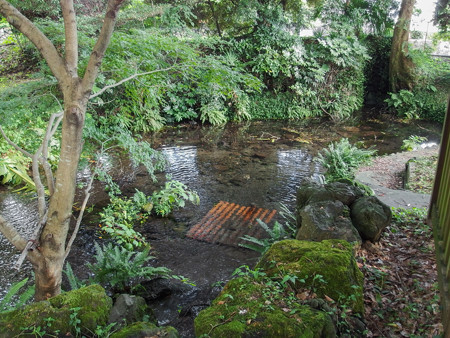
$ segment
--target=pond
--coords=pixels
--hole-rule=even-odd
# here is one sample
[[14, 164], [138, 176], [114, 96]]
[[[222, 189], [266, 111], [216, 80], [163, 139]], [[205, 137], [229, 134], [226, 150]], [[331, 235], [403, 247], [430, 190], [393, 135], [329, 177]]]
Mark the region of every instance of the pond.
[[[304, 179], [321, 174], [321, 167], [313, 160], [318, 151], [334, 141], [347, 136], [352, 144], [362, 140], [365, 146], [375, 146], [380, 155], [400, 151], [401, 141], [412, 135], [426, 136], [430, 141], [439, 142], [439, 128], [429, 125], [408, 124], [396, 121], [386, 115], [381, 119], [369, 119], [351, 124], [339, 124], [298, 121], [278, 121], [235, 123], [220, 127], [212, 127], [189, 124], [166, 129], [149, 137], [149, 141], [166, 155], [169, 165], [165, 173], [158, 173], [158, 183], [152, 182], [143, 168], [132, 168], [129, 162], [119, 154], [112, 161], [114, 176], [125, 194], [132, 194], [137, 189], [149, 194], [163, 184], [166, 174], [182, 182], [199, 194], [200, 206], [187, 205], [186, 209], [178, 210], [167, 218], [152, 218], [138, 230], [145, 235], [153, 249], [154, 265], [169, 267], [176, 274], [188, 277], [196, 286], [160, 300], [154, 304], [160, 325], [173, 324], [184, 337], [192, 336], [192, 322], [197, 312], [214, 297], [236, 268], [242, 265], [254, 265], [258, 258], [258, 253], [239, 247], [204, 242], [186, 238], [187, 231], [202, 220], [211, 208], [221, 201], [260, 208], [279, 210], [281, 202], [293, 211], [296, 189]], [[98, 224], [97, 212], [109, 202], [102, 185], [97, 183], [91, 201], [96, 207], [83, 221], [81, 230], [68, 259], [79, 278], [88, 278], [85, 263], [91, 261], [94, 251], [93, 241], [102, 241], [96, 231]], [[35, 222], [34, 200], [22, 194], [15, 193], [10, 189], [3, 188], [0, 198], [0, 213], [17, 227], [20, 232], [27, 235], [32, 232], [27, 226]], [[0, 300], [12, 280], [19, 281], [30, 269], [28, 263], [18, 274], [11, 269], [18, 255], [0, 234]], [[86, 179], [90, 174], [86, 171], [79, 174], [79, 180]]]

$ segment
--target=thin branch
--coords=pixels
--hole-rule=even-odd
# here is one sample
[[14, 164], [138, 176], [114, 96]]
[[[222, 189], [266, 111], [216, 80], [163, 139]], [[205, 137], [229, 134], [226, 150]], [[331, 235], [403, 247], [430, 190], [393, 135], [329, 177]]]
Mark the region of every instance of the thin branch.
[[23, 154], [28, 157], [31, 158], [33, 157], [33, 155], [20, 147], [15, 143], [8, 138], [4, 132], [1, 126], [0, 127], [0, 132], [7, 142], [10, 145], [15, 149]]
[[79, 215], [78, 215], [75, 227], [66, 247], [64, 258], [64, 260], [66, 259], [71, 249], [71, 247], [78, 233], [80, 226], [84, 213], [86, 206], [91, 194], [92, 185], [94, 180], [97, 175], [96, 176], [95, 170], [85, 190], [85, 197], [81, 206]]
[[66, 61], [68, 69], [72, 76], [73, 77], [78, 77], [77, 71], [78, 61], [78, 47], [77, 26], [76, 17], [74, 8], [73, 4], [73, 0], [61, 0], [60, 2], [64, 21], [65, 33], [65, 49]]
[[26, 256], [31, 252], [32, 252], [39, 247], [38, 240], [39, 237], [43, 227], [47, 221], [47, 216], [48, 210], [47, 210], [44, 215], [40, 218], [40, 220], [36, 226], [35, 230], [30, 240], [29, 239], [26, 245], [14, 266], [15, 270], [20, 270], [21, 267]]
[[[53, 173], [50, 166], [48, 162], [48, 151], [49, 143], [54, 134], [63, 118], [63, 112], [58, 112], [60, 113], [55, 113], [51, 116], [47, 126], [47, 130], [40, 148], [40, 151], [42, 155], [39, 159], [44, 169], [44, 172], [46, 176], [48, 189], [49, 189], [50, 196], [53, 195], [54, 189], [54, 182]], [[56, 122], [53, 121], [57, 118]]]
[[38, 152], [32, 156], [32, 174], [35, 185], [38, 198], [38, 207], [39, 217], [41, 218], [44, 216], [46, 208], [45, 195], [45, 188], [42, 182], [39, 171], [39, 149]]
[[0, 0], [0, 14], [2, 14], [10, 24], [26, 36], [37, 48], [46, 61], [55, 76], [60, 84], [66, 84], [67, 71], [64, 62], [53, 44], [35, 25], [6, 0]]
[[136, 73], [114, 84], [103, 87], [102, 89], [95, 93], [90, 96], [89, 99], [95, 98], [95, 97], [99, 96], [107, 90], [118, 86], [137, 77], [159, 72], [167, 71], [174, 68], [173, 66], [167, 68], [161, 69], [140, 73]]
[[98, 74], [102, 59], [109, 43], [113, 32], [118, 11], [120, 7], [125, 0], [109, 0], [108, 3], [103, 25], [96, 43], [91, 54], [82, 82], [82, 89], [87, 100], [88, 99]]

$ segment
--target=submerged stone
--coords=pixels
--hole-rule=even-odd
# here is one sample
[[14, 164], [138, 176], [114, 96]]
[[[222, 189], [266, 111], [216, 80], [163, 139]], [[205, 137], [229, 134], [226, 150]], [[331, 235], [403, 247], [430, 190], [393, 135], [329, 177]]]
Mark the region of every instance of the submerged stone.
[[333, 299], [347, 302], [353, 312], [362, 314], [364, 309], [363, 298], [363, 275], [357, 266], [352, 247], [346, 240], [325, 240], [321, 242], [290, 240], [285, 240], [276, 243], [265, 253], [256, 267], [266, 272], [268, 276], [293, 275], [297, 276], [296, 287], [312, 291], [320, 298], [327, 296]]
[[[48, 300], [30, 304], [22, 308], [4, 313], [0, 313], [0, 337], [12, 337], [24, 335], [31, 332], [38, 327], [48, 335], [69, 335], [74, 334], [77, 327], [81, 329], [83, 333], [88, 334], [95, 331], [98, 325], [102, 326], [107, 324], [108, 316], [112, 305], [112, 301], [106, 294], [104, 289], [98, 285], [92, 285], [87, 287], [61, 294]], [[80, 319], [78, 324], [73, 318]]]

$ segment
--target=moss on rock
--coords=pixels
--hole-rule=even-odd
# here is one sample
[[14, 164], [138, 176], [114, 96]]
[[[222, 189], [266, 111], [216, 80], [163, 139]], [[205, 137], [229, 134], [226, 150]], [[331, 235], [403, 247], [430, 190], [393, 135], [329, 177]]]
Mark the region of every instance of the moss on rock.
[[320, 298], [327, 296], [336, 301], [346, 302], [352, 309], [354, 313], [363, 313], [363, 275], [357, 266], [352, 247], [347, 241], [339, 240], [325, 240], [321, 242], [290, 240], [285, 240], [275, 243], [265, 254], [256, 267], [265, 271], [268, 276], [293, 275], [297, 276], [296, 288], [304, 288], [313, 291]]
[[128, 338], [151, 337], [157, 337], [178, 338], [179, 334], [177, 330], [171, 326], [163, 327], [159, 327], [154, 324], [146, 322], [137, 322], [125, 327], [119, 331], [111, 335], [111, 338]]
[[62, 335], [74, 333], [74, 325], [70, 317], [72, 313], [77, 313], [77, 317], [81, 322], [78, 326], [87, 333], [95, 331], [97, 325], [105, 325], [112, 305], [112, 301], [106, 294], [103, 288], [98, 285], [94, 285], [80, 289], [61, 294], [46, 301], [37, 302], [16, 310], [0, 314], [0, 337], [10, 337], [19, 336], [38, 328], [44, 331], [48, 334], [58, 334]]
[[270, 278], [252, 278], [246, 276], [234, 279], [229, 282], [219, 296], [214, 301], [212, 306], [200, 312], [195, 321], [195, 329], [196, 337], [205, 334], [211, 337], [335, 337], [335, 329], [331, 319], [325, 312], [318, 311], [300, 303], [291, 292], [290, 295], [280, 288], [280, 284], [270, 282]]

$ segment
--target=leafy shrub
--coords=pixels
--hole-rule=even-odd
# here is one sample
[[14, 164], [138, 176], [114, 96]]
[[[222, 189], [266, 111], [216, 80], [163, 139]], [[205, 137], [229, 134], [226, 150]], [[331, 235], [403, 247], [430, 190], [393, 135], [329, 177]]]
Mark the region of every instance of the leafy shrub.
[[389, 98], [385, 100], [389, 108], [393, 108], [399, 115], [399, 116], [404, 117], [408, 119], [415, 119], [419, 118], [419, 113], [422, 103], [416, 99], [414, 95], [411, 91], [407, 90], [401, 90], [397, 93], [389, 93]]
[[188, 201], [194, 204], [198, 205], [200, 201], [199, 202], [199, 197], [196, 192], [190, 190], [186, 185], [181, 182], [175, 180], [171, 180], [166, 182], [164, 187], [161, 191], [154, 192], [150, 198], [152, 205], [153, 210], [155, 210], [156, 214], [164, 217], [171, 213], [174, 209], [185, 206], [185, 202]]
[[4, 157], [0, 157], [0, 172], [1, 184], [10, 184], [14, 185], [21, 184], [25, 183], [25, 189], [33, 190], [35, 186], [33, 180], [28, 174], [29, 166], [30, 159], [24, 157], [21, 153], [17, 152], [9, 152], [2, 155]]
[[112, 197], [108, 206], [103, 209], [103, 212], [99, 212], [101, 217], [99, 226], [102, 232], [107, 234], [116, 240], [119, 245], [121, 245], [130, 250], [137, 248], [148, 246], [143, 236], [133, 228], [138, 221], [142, 223], [148, 218], [149, 214], [145, 212], [142, 212], [144, 207], [147, 202], [147, 197], [141, 191], [137, 191], [132, 198], [121, 198], [117, 196]]
[[208, 42], [199, 36], [189, 40], [166, 35], [156, 30], [141, 30], [131, 29], [125, 32], [118, 32], [112, 37], [110, 52], [105, 57], [102, 67], [106, 76], [100, 76], [96, 84], [97, 90], [105, 85], [117, 82], [136, 73], [148, 73], [123, 84], [123, 89], [113, 89], [103, 94], [99, 102], [109, 118], [118, 120], [126, 127], [136, 132], [158, 130], [167, 122], [178, 122], [188, 119], [197, 119], [214, 124], [220, 124], [234, 118], [245, 116], [248, 93], [259, 90], [261, 83], [253, 76], [242, 71], [240, 64], [234, 64], [235, 60], [228, 57], [205, 55], [201, 50]]
[[358, 167], [369, 162], [371, 158], [376, 152], [376, 150], [366, 149], [360, 149], [353, 145], [352, 146], [346, 137], [337, 142], [332, 142], [328, 147], [324, 149], [318, 154], [317, 161], [327, 170], [325, 174], [327, 181], [333, 181], [343, 179], [348, 179], [353, 180], [356, 171]]
[[417, 119], [421, 118], [441, 123], [444, 122], [446, 107], [446, 95], [443, 91], [439, 91], [434, 85], [429, 85], [425, 87], [416, 86], [412, 91], [406, 90], [401, 90], [397, 93], [389, 93], [389, 98], [384, 101], [388, 104], [388, 107], [395, 111], [400, 116], [409, 119]]
[[[387, 103], [396, 110], [395, 111], [401, 115], [414, 111], [411, 117], [425, 119], [438, 122], [443, 124], [445, 114], [448, 96], [448, 89], [450, 86], [450, 63], [431, 57], [432, 49], [410, 49], [410, 56], [416, 66], [415, 70], [416, 84], [411, 92], [403, 91], [398, 93], [399, 98], [393, 100], [401, 101], [395, 105], [393, 101]], [[393, 95], [397, 94], [391, 94], [391, 100]]]
[[129, 250], [124, 247], [116, 246], [110, 243], [101, 247], [98, 243], [95, 243], [96, 253], [95, 255], [96, 263], [87, 265], [94, 275], [91, 282], [101, 284], [105, 286], [109, 286], [118, 292], [129, 291], [140, 279], [150, 279], [158, 276], [169, 277], [170, 270], [164, 267], [143, 266], [150, 260], [155, 257], [149, 255], [150, 248], [146, 247], [143, 251], [134, 252]]
[[[53, 81], [49, 81], [43, 78], [31, 79], [12, 85], [10, 84], [0, 89], [0, 116], [1, 126], [6, 136], [11, 140], [22, 148], [30, 153], [34, 153], [38, 148], [46, 131], [48, 118], [60, 108], [52, 93], [53, 89]], [[27, 188], [34, 189], [34, 184], [29, 175], [29, 168], [31, 160], [11, 147], [0, 134], [0, 176], [2, 184], [25, 184]], [[49, 162], [54, 168], [59, 157], [59, 143], [60, 136], [58, 131], [50, 142], [49, 151]]]
[[401, 149], [405, 151], [411, 151], [417, 149], [420, 145], [421, 144], [427, 141], [427, 139], [428, 138], [415, 135], [411, 135], [408, 139], [403, 140], [402, 143]]

